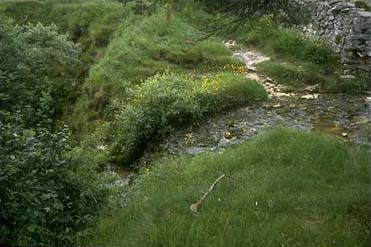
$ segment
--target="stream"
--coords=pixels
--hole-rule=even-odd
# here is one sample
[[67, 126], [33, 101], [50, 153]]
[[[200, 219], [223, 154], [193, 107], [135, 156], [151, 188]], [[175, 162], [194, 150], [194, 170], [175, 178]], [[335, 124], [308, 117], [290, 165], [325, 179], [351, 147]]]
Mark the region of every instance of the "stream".
[[[174, 155], [179, 155], [183, 154], [194, 155], [210, 151], [221, 152], [226, 148], [249, 139], [270, 128], [282, 126], [308, 131], [315, 131], [329, 134], [337, 137], [345, 141], [360, 145], [367, 145], [371, 147], [371, 95], [324, 94], [319, 92], [319, 85], [309, 86], [298, 92], [284, 86], [276, 84], [273, 80], [258, 73], [254, 65], [270, 59], [260, 53], [252, 50], [237, 50], [232, 55], [244, 62], [247, 68], [246, 76], [262, 83], [270, 96], [266, 102], [229, 111], [210, 118], [198, 126], [191, 126], [170, 135], [157, 149], [167, 154]], [[118, 173], [121, 177], [123, 185], [127, 185], [132, 177], [130, 171], [121, 169]], [[139, 162], [139, 166], [147, 166], [153, 159], [153, 152], [147, 152]], [[225, 44], [229, 46], [235, 45], [231, 40]]]
[[[363, 145], [371, 145], [371, 97], [363, 95], [329, 94], [319, 93], [319, 85], [311, 85], [298, 92], [284, 86], [276, 84], [273, 80], [258, 73], [254, 65], [271, 59], [258, 52], [250, 50], [237, 50], [232, 55], [245, 63], [247, 68], [246, 76], [262, 83], [270, 96], [267, 102], [242, 108], [222, 114], [210, 119], [199, 127], [190, 127], [171, 136], [166, 143], [166, 147], [171, 154], [197, 154], [210, 151], [221, 150], [227, 147], [244, 141], [269, 128], [280, 126], [289, 127], [309, 131], [315, 131], [322, 132], [337, 136], [345, 141]], [[232, 40], [225, 44], [230, 47], [234, 45]]]

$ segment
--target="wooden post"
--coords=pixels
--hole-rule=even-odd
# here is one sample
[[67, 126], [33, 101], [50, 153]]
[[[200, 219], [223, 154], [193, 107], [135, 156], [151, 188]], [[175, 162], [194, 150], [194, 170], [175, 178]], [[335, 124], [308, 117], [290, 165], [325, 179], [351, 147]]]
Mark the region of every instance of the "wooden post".
[[172, 12], [173, 4], [173, 0], [168, 0], [167, 4], [166, 5], [166, 23], [169, 24], [171, 23], [172, 19]]

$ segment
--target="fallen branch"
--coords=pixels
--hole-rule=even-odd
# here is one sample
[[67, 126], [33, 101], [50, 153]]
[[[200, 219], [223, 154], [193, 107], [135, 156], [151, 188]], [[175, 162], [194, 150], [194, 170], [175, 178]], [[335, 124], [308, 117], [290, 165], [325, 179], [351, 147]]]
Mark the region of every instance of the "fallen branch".
[[370, 123], [371, 123], [371, 119], [369, 120], [367, 120], [353, 123], [353, 125], [365, 124]]
[[219, 182], [224, 178], [227, 176], [224, 174], [222, 175], [216, 179], [214, 183], [210, 186], [209, 190], [203, 195], [197, 203], [191, 205], [190, 208], [193, 213], [197, 213], [199, 208], [201, 205], [201, 204], [206, 198], [209, 194], [214, 188], [218, 182]]

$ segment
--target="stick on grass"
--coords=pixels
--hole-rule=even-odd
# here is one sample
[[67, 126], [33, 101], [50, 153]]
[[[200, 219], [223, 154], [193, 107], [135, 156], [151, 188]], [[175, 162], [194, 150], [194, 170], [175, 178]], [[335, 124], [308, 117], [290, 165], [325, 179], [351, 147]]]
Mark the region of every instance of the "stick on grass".
[[212, 190], [213, 190], [217, 183], [221, 181], [226, 175], [224, 174], [222, 175], [216, 179], [214, 183], [210, 186], [209, 190], [203, 195], [197, 203], [191, 205], [190, 208], [193, 213], [197, 213], [199, 208], [201, 204], [206, 198]]

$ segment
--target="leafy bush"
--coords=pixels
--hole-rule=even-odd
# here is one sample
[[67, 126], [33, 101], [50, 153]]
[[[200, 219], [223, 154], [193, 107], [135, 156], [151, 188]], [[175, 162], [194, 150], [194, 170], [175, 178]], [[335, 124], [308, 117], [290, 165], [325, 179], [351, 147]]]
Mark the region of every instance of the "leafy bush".
[[85, 1], [87, 2], [76, 1], [65, 3], [61, 1], [36, 1], [29, 0], [20, 2], [10, 2], [3, 3], [3, 15], [7, 17], [14, 18], [18, 24], [24, 24], [31, 23], [36, 24], [39, 22], [45, 25], [56, 24], [61, 32], [68, 34], [69, 38], [75, 42], [80, 44], [82, 49], [81, 58], [84, 64], [78, 73], [83, 77], [87, 76], [89, 68], [104, 52], [104, 48], [108, 45], [112, 35], [121, 23], [123, 18], [127, 15], [127, 12], [122, 4], [115, 2]]
[[72, 152], [68, 153], [71, 148], [65, 130], [53, 134], [43, 129], [29, 130], [15, 126], [5, 125], [0, 121], [0, 186], [1, 190], [0, 197], [0, 244], [12, 246], [71, 246], [78, 235], [82, 233], [106, 203], [110, 191], [106, 184], [107, 180], [103, 174], [98, 175], [93, 164], [82, 161], [80, 157], [74, 156]]
[[76, 92], [76, 74], [75, 68], [80, 65], [79, 56], [79, 47], [67, 40], [67, 36], [59, 34], [55, 25], [48, 26], [44, 26], [40, 23], [35, 25], [31, 24], [23, 26], [16, 26], [6, 23], [0, 31], [0, 77], [2, 81], [0, 85], [0, 113], [21, 111], [23, 120], [30, 126], [53, 119], [61, 115], [64, 106], [68, 105], [70, 101], [77, 97]]
[[201, 83], [201, 88], [205, 91], [204, 95], [210, 96], [209, 102], [214, 102], [214, 105], [205, 104], [210, 112], [219, 112], [225, 109], [243, 105], [250, 104], [254, 102], [259, 102], [267, 99], [267, 94], [263, 86], [259, 83], [255, 81], [247, 79], [244, 75], [239, 75], [227, 72], [207, 76]]
[[63, 35], [58, 34], [56, 26], [33, 25], [17, 26], [6, 23], [0, 30], [0, 191], [0, 245], [13, 246], [67, 246], [73, 244], [77, 235], [84, 231], [105, 204], [110, 190], [105, 186], [108, 182], [103, 173], [98, 176], [95, 170], [99, 160], [103, 159], [90, 153], [90, 159], [85, 161], [80, 158], [87, 156], [85, 150], [71, 150], [67, 130], [59, 131], [55, 123], [60, 116], [63, 109], [75, 95], [75, 67], [79, 66], [79, 48]]
[[[113, 216], [104, 218], [92, 235], [80, 242], [85, 246], [228, 246], [234, 247], [257, 246], [275, 247], [280, 246], [333, 246], [368, 246], [370, 230], [370, 154], [366, 149], [350, 147], [337, 139], [317, 134], [284, 129], [277, 129], [261, 135], [255, 139], [229, 149], [222, 154], [212, 153], [192, 157], [171, 158], [160, 161], [148, 170], [144, 169], [132, 189], [127, 206], [116, 211]], [[228, 176], [221, 181], [203, 202], [198, 214], [194, 215], [190, 209], [190, 205], [196, 202], [222, 173]]]
[[117, 115], [117, 119], [112, 130], [115, 144], [114, 143], [113, 152], [116, 156], [116, 161], [124, 165], [133, 160], [139, 157], [146, 147], [174, 129], [190, 124], [195, 123], [207, 114], [219, 112], [227, 108], [242, 105], [259, 101], [266, 99], [267, 95], [264, 89], [259, 83], [249, 80], [244, 77], [229, 73], [223, 73], [207, 77], [202, 81], [195, 81], [191, 78], [174, 74], [169, 74], [157, 75], [147, 80], [133, 92], [133, 97], [127, 105], [123, 105], [121, 110]]

